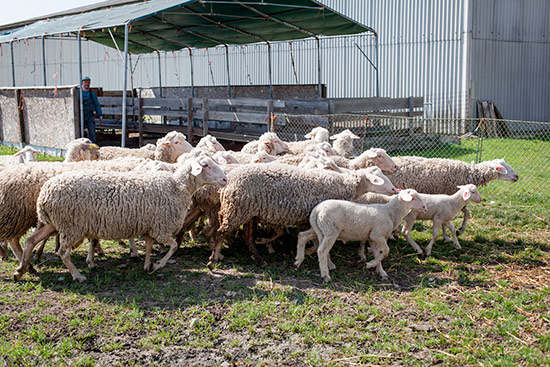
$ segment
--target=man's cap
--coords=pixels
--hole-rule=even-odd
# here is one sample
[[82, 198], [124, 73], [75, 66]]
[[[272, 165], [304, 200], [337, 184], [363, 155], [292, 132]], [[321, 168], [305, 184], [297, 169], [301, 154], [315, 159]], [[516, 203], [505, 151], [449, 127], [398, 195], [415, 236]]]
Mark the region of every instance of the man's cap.
[[86, 76], [84, 77], [83, 77], [82, 81], [90, 81], [91, 80], [90, 77]]

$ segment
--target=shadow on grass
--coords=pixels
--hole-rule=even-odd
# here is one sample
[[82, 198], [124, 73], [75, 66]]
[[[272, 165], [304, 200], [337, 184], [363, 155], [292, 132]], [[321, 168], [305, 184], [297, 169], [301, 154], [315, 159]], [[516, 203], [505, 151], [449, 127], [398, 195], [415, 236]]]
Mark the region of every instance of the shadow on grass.
[[[434, 246], [432, 256], [428, 258], [419, 255], [402, 239], [390, 243], [390, 255], [382, 263], [390, 278], [386, 280], [379, 278], [374, 269], [366, 269], [357, 255], [358, 243], [336, 243], [331, 252], [331, 258], [338, 268], [330, 272], [333, 282], [325, 283], [320, 279], [317, 255], [307, 256], [300, 269], [296, 270], [293, 265], [295, 254], [295, 237], [287, 235], [275, 242], [276, 254], [267, 254], [264, 249], [260, 248], [268, 265], [264, 268], [257, 267], [243, 244], [233, 240], [232, 246], [224, 250], [225, 258], [211, 273], [205, 265], [210, 253], [208, 246], [195, 244], [180, 248], [170, 264], [156, 273], [148, 274], [143, 269], [143, 254], [136, 260], [130, 259], [127, 250], [117, 245], [108, 248], [106, 257], [97, 258], [97, 268], [89, 270], [86, 265], [84, 248], [72, 253], [72, 259], [75, 265], [89, 280], [81, 284], [74, 281], [57, 255], [45, 252], [43, 262], [37, 267], [39, 280], [30, 280], [26, 275], [20, 283], [31, 283], [55, 292], [79, 294], [103, 302], [137, 306], [142, 309], [163, 309], [170, 310], [205, 305], [230, 305], [236, 302], [260, 300], [273, 296], [274, 292], [299, 302], [314, 291], [327, 290], [346, 293], [379, 290], [406, 292], [425, 287], [440, 287], [455, 281], [462, 286], [489, 287], [495, 283], [484, 266], [512, 263], [527, 267], [537, 267], [547, 264], [542, 259], [550, 250], [550, 245], [532, 242], [492, 240], [478, 236], [473, 241], [461, 240], [462, 249], [458, 250], [451, 244], [438, 240]], [[153, 257], [153, 261], [160, 259], [163, 254], [156, 252]], [[428, 241], [420, 241], [419, 245], [424, 248]]]

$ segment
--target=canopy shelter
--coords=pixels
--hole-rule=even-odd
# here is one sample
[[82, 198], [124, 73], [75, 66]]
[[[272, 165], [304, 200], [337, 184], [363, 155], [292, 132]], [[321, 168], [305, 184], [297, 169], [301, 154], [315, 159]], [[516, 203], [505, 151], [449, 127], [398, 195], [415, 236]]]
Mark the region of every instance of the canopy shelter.
[[[186, 48], [205, 48], [219, 45], [244, 44], [263, 42], [267, 43], [270, 54], [269, 42], [313, 37], [317, 39], [318, 51], [318, 81], [320, 85], [320, 67], [319, 36], [341, 35], [368, 32], [377, 33], [371, 28], [360, 24], [313, 0], [177, 0], [141, 0], [114, 7], [120, 1], [107, 1], [90, 10], [75, 14], [47, 19], [37, 20], [24, 26], [6, 31], [0, 35], [0, 43], [6, 43], [29, 38], [41, 38], [63, 34], [79, 38], [79, 50], [80, 80], [82, 76], [80, 44], [81, 37], [118, 49], [124, 48], [123, 96], [126, 96], [128, 60], [128, 53], [149, 53], [155, 51], [171, 51]], [[122, 145], [125, 146], [126, 124], [126, 103], [123, 97]], [[81, 131], [83, 135], [83, 110], [81, 105]], [[269, 73], [271, 86], [271, 58], [269, 54]], [[229, 54], [226, 47], [226, 61]]]

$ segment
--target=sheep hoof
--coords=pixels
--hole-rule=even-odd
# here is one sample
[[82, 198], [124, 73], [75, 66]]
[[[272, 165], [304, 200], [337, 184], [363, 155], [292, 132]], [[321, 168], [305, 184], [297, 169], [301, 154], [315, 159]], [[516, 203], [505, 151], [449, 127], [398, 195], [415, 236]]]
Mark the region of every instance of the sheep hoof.
[[461, 245], [457, 243], [458, 244], [454, 244], [455, 248], [459, 250], [462, 249]]
[[419, 250], [416, 250], [417, 254], [419, 255], [423, 255], [424, 253], [421, 249], [417, 249]]
[[23, 273], [21, 273], [17, 272], [13, 274], [13, 280], [17, 282], [18, 281], [20, 280], [23, 275]]
[[163, 267], [160, 263], [156, 263], [152, 266], [152, 270], [151, 273], [153, 273], [157, 271], [157, 270], [162, 268]]
[[303, 259], [299, 259], [301, 260], [296, 260], [294, 264], [295, 268], [298, 269], [303, 261]]
[[29, 268], [28, 269], [29, 273], [33, 274], [37, 274], [38, 273], [32, 265], [33, 264], [29, 264]]
[[331, 277], [328, 275], [324, 275], [326, 276], [322, 276], [322, 279], [326, 282], [331, 282]]
[[78, 281], [80, 283], [82, 283], [88, 279], [84, 276], [80, 274], [78, 274], [73, 276], [73, 280]]
[[94, 269], [96, 266], [96, 264], [94, 263], [88, 263], [88, 268], [90, 269]]
[[215, 264], [213, 261], [209, 261], [207, 264], [207, 268], [208, 267], [210, 271], [214, 270]]

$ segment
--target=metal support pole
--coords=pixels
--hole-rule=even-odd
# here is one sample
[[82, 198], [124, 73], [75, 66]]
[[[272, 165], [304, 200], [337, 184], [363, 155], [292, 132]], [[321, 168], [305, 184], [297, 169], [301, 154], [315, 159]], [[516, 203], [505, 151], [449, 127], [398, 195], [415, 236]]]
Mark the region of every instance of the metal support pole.
[[191, 94], [193, 98], [195, 97], [194, 82], [194, 78], [193, 63], [192, 50], [189, 48], [190, 65], [191, 83]]
[[266, 42], [268, 47], [268, 73], [269, 77], [270, 95], [270, 99], [273, 99], [273, 92], [272, 73], [272, 65], [271, 48], [271, 44], [268, 42]]
[[45, 47], [45, 37], [43, 36], [41, 37], [42, 45], [42, 52], [43, 70], [43, 82], [44, 86], [47, 86], [47, 79], [46, 66]]
[[227, 74], [228, 92], [228, 98], [231, 98], [231, 88], [230, 77], [229, 58], [228, 46], [226, 45], [225, 44], [226, 52], [226, 62]]
[[376, 96], [379, 97], [380, 97], [380, 91], [379, 72], [379, 64], [380, 66], [379, 57], [379, 44], [378, 35], [379, 34], [375, 33], [375, 38], [376, 44], [375, 42], [376, 52], [376, 65], [377, 63], [376, 70]]
[[157, 51], [158, 60], [158, 64], [159, 80], [159, 97], [163, 97], [162, 87], [161, 74], [161, 60], [160, 53], [161, 52]]
[[13, 41], [10, 42], [11, 57], [12, 75], [12, 85], [14, 88], [16, 84], [15, 75], [15, 71], [14, 56], [13, 45]]
[[319, 98], [322, 98], [321, 79], [321, 60], [320, 43], [320, 39], [317, 37], [316, 36], [317, 46], [318, 66], [318, 94]]
[[128, 58], [128, 49], [129, 27], [129, 23], [126, 23], [125, 26], [124, 52], [124, 60], [123, 81], [123, 85], [122, 108], [122, 133], [121, 146], [124, 147], [126, 146], [127, 121], [126, 111], [127, 101], [127, 80]]
[[84, 138], [84, 115], [83, 100], [82, 81], [83, 77], [82, 72], [82, 63], [81, 40], [81, 33], [79, 29], [77, 37], [78, 41], [78, 46], [79, 74], [79, 93], [80, 125], [80, 137]]

